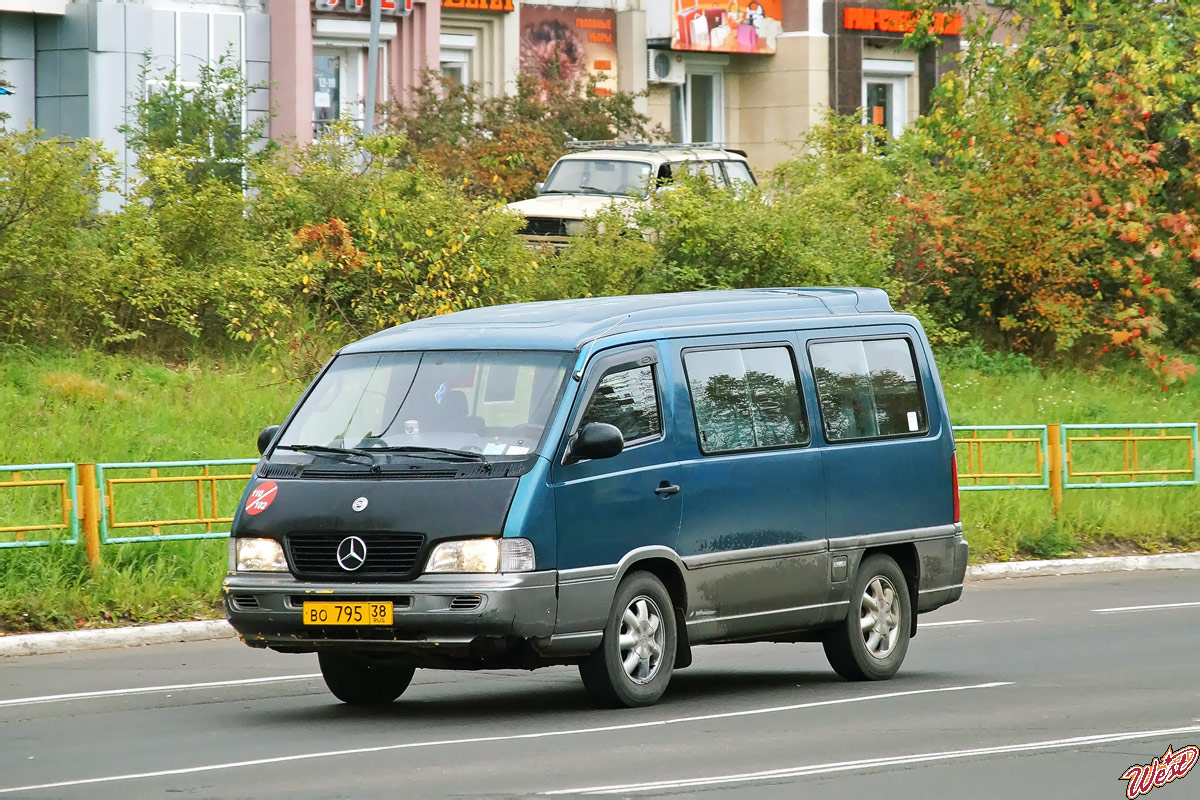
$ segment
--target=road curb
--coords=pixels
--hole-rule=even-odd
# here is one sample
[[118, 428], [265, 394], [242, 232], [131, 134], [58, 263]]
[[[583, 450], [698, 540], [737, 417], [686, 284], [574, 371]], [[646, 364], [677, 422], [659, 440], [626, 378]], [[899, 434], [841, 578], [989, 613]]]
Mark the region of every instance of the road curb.
[[970, 566], [967, 571], [967, 580], [986, 580], [1027, 577], [1091, 574], [1128, 571], [1200, 569], [1200, 553], [1176, 553], [1157, 555], [1104, 557], [994, 563]]
[[[236, 634], [226, 620], [204, 620], [153, 625], [0, 636], [0, 657], [51, 654], [153, 644], [161, 644], [235, 638]], [[970, 581], [1152, 570], [1200, 569], [1200, 553], [1173, 554], [1007, 562], [968, 566], [966, 578]]]
[[205, 620], [126, 627], [0, 636], [0, 657], [51, 654], [141, 645], [202, 641], [235, 637], [236, 633], [226, 620]]

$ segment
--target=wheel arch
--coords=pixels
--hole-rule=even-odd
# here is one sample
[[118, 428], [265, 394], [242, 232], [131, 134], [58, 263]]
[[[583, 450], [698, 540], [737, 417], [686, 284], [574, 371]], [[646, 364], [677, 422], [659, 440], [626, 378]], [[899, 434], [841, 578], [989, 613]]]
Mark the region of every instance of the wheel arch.
[[917, 628], [917, 613], [918, 591], [920, 583], [920, 564], [916, 547], [914, 543], [901, 543], [883, 546], [871, 547], [864, 550], [860, 564], [871, 556], [877, 554], [889, 556], [899, 567], [905, 579], [911, 602], [910, 637], [915, 636]]
[[650, 573], [661, 581], [671, 598], [676, 622], [677, 636], [675, 669], [680, 669], [689, 665], [692, 659], [685, 621], [688, 602], [686, 582], [683, 573], [683, 568], [676, 554], [671, 551], [670, 555], [663, 553], [647, 553], [622, 565], [622, 569], [618, 576], [618, 583], [630, 574], [641, 571]]

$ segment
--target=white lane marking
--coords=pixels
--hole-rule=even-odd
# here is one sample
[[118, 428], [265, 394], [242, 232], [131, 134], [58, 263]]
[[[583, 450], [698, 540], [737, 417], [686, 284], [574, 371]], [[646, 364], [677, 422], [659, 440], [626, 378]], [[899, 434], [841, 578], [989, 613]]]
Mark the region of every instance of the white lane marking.
[[348, 749], [307, 753], [139, 773], [135, 773], [24, 786], [0, 788], [2, 794], [150, 778], [163, 777], [324, 758], [377, 753], [422, 748], [548, 738], [620, 731], [772, 713], [903, 697], [994, 688], [1013, 685], [1012, 682], [992, 682], [980, 684], [905, 691], [773, 707], [607, 726], [443, 740], [422, 741]]
[[1126, 613], [1151, 610], [1193, 607], [1200, 607], [1200, 602], [1182, 602], [1180, 603], [1163, 604], [1097, 609], [1093, 609], [1093, 612], [1101, 614]]
[[961, 620], [943, 621], [924, 623], [919, 623], [918, 628], [922, 629], [930, 627], [940, 627], [973, 624], [987, 625], [1006, 624], [1024, 622], [1033, 622], [1038, 621], [1034, 618], [1018, 618], [1020, 619], [1000, 620], [987, 621], [977, 620]]
[[1010, 745], [841, 762], [700, 778], [690, 778], [644, 783], [587, 787], [543, 792], [543, 795], [593, 794], [598, 795], [709, 786], [723, 784], [802, 777], [960, 759], [985, 756], [1060, 749], [1083, 746], [1087, 747], [1118, 742], [1164, 737], [1200, 732], [1200, 725], [1181, 728], [1106, 734]]
[[158, 693], [165, 692], [248, 685], [317, 679], [321, 677], [320, 673], [292, 675], [210, 682], [142, 687], [29, 697], [0, 700], [0, 707], [7, 707], [62, 702], [71, 700]]

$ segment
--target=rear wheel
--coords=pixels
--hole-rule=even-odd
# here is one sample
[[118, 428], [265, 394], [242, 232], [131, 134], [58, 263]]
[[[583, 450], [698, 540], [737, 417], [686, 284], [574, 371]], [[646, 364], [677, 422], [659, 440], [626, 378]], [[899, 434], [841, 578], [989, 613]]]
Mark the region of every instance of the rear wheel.
[[912, 616], [911, 599], [903, 573], [892, 557], [879, 554], [864, 559], [859, 568], [851, 594], [851, 605], [846, 620], [832, 631], [823, 642], [828, 661], [837, 673], [848, 680], [882, 680], [892, 677], [899, 669], [908, 649]]
[[415, 673], [415, 667], [376, 662], [357, 654], [332, 651], [319, 651], [318, 656], [321, 673], [328, 688], [337, 699], [352, 705], [375, 706], [388, 705], [403, 693], [410, 683]]
[[635, 707], [651, 705], [663, 695], [670, 680], [674, 665], [677, 641], [676, 619], [670, 595], [658, 578], [648, 572], [635, 572], [625, 578], [618, 587], [600, 646], [580, 664], [580, 676], [594, 704], [601, 707]]

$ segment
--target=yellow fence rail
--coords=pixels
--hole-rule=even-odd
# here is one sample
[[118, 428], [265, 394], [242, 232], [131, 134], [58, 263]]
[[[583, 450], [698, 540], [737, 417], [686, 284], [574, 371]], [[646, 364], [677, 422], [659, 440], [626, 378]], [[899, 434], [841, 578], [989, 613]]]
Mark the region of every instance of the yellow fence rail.
[[[245, 466], [257, 463], [253, 458], [197, 461], [103, 463], [96, 465], [96, 479], [103, 493], [100, 523], [100, 538], [103, 543], [125, 543], [170, 540], [224, 538], [229, 535], [228, 525], [233, 521], [233, 508], [228, 505], [222, 510], [219, 498], [219, 484], [236, 485], [239, 490], [252, 475], [249, 470], [230, 473], [213, 473], [213, 467]], [[194, 513], [174, 517], [161, 514], [158, 508], [148, 509], [154, 513], [121, 515], [122, 507], [118, 502], [125, 489], [153, 487], [182, 489], [194, 497]], [[203, 527], [203, 531], [161, 533], [164, 527]], [[114, 535], [121, 531], [131, 529], [150, 530], [146, 535]], [[161, 470], [177, 470], [182, 469], [196, 474], [163, 475]]]
[[[956, 426], [954, 430], [958, 461], [958, 473], [961, 491], [1010, 490], [1044, 490], [1049, 488], [1050, 480], [1047, 454], [1049, 449], [1048, 429], [1046, 425], [1019, 425], [1015, 426]], [[1015, 470], [1003, 468], [1015, 464], [1024, 465]], [[989, 455], [987, 462], [990, 466], [985, 466], [985, 452]]]
[[[55, 503], [48, 508], [40, 509], [36, 498], [29, 497], [25, 507], [10, 513], [15, 515], [9, 522], [18, 520], [25, 514], [32, 515], [18, 524], [0, 525], [0, 533], [6, 541], [0, 541], [0, 549], [48, 545], [56, 541], [65, 544], [77, 544], [79, 531], [79, 520], [75, 512], [78, 505], [77, 497], [78, 475], [76, 465], [71, 463], [16, 465], [0, 467], [0, 492], [6, 501], [19, 495], [23, 497], [34, 494], [31, 490], [50, 488], [55, 497]], [[47, 516], [54, 521], [32, 519], [39, 516]], [[63, 477], [51, 477], [51, 473], [65, 473]], [[28, 538], [29, 533], [39, 533], [37, 538]], [[34, 479], [28, 475], [38, 475]]]

